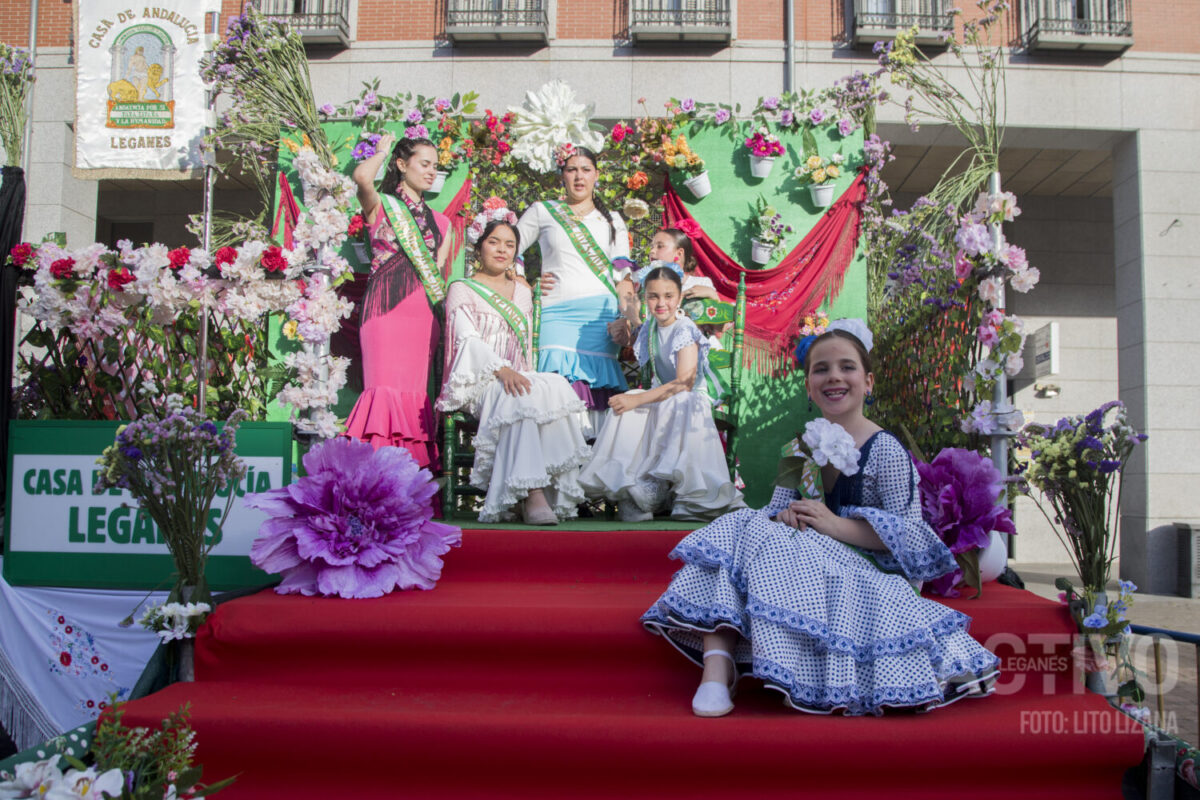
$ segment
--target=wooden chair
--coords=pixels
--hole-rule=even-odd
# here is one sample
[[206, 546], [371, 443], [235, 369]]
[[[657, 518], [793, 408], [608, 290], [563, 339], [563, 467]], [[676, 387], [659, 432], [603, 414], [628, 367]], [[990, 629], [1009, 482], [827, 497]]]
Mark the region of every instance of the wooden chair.
[[731, 477], [735, 474], [737, 440], [740, 420], [744, 341], [746, 317], [746, 294], [745, 277], [744, 272], [739, 279], [738, 291], [735, 303], [735, 311], [729, 394], [722, 405], [714, 409], [713, 415], [715, 425], [725, 436], [726, 453], [727, 463]]

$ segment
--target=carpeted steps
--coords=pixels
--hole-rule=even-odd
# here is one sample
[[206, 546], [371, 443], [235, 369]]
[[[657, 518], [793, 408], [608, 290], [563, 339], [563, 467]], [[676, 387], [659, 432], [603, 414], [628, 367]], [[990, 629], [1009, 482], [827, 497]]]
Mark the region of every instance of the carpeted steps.
[[1069, 669], [1070, 624], [1059, 606], [1024, 592], [989, 584], [982, 599], [948, 603], [975, 616], [971, 632], [982, 641], [994, 640], [1010, 671], [994, 697], [966, 700], [927, 715], [895, 712], [880, 719], [812, 716], [784, 710], [778, 695], [746, 680], [733, 715], [716, 721], [693, 718], [688, 704], [699, 672], [660, 639], [643, 631], [636, 621], [678, 566], [664, 557], [681, 532], [466, 531], [462, 550], [448, 554], [442, 582], [433, 592], [400, 593], [369, 601], [282, 597], [267, 591], [220, 606], [197, 642], [197, 683], [176, 686], [127, 706], [126, 723], [150, 725], [189, 701], [208, 778], [242, 773], [227, 798], [431, 797], [712, 798], [751, 793], [761, 796], [1044, 798], [1120, 796], [1120, 775], [1142, 756], [1141, 731], [1096, 696], [1079, 692]]

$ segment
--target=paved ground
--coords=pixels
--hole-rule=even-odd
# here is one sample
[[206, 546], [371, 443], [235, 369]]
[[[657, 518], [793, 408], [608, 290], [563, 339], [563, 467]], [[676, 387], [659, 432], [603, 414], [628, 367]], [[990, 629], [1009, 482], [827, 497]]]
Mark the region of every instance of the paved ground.
[[[1193, 744], [1200, 742], [1200, 731], [1198, 719], [1197, 646], [1164, 641], [1162, 645], [1164, 726], [1174, 735]], [[1132, 623], [1200, 635], [1200, 600], [1164, 595], [1152, 595], [1137, 593], [1129, 616]], [[1015, 561], [1010, 564], [1025, 582], [1026, 589], [1046, 598], [1057, 599], [1059, 591], [1053, 586], [1057, 577], [1074, 575], [1071, 564], [1024, 563]], [[1135, 665], [1147, 674], [1142, 682], [1148, 693], [1145, 705], [1157, 713], [1158, 696], [1155, 692], [1153, 642], [1147, 637], [1135, 637], [1132, 647]], [[1115, 595], [1118, 584], [1113, 581], [1110, 594]]]

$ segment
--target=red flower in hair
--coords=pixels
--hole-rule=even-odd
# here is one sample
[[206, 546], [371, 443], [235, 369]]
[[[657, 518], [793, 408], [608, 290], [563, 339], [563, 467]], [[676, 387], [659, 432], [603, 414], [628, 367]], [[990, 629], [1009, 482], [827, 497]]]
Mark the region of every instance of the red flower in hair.
[[69, 279], [75, 276], [73, 270], [75, 263], [73, 258], [68, 257], [54, 261], [51, 265], [50, 270], [52, 276], [57, 279]]
[[684, 233], [691, 238], [695, 238], [703, 233], [701, 226], [693, 219], [682, 219], [677, 222], [674, 227]]
[[285, 270], [287, 266], [287, 260], [282, 252], [282, 248], [276, 245], [273, 245], [266, 248], [261, 258], [260, 262], [264, 270], [268, 272], [281, 272]]
[[168, 252], [168, 258], [172, 269], [176, 270], [180, 269], [187, 264], [190, 258], [190, 250], [186, 247], [179, 247]]

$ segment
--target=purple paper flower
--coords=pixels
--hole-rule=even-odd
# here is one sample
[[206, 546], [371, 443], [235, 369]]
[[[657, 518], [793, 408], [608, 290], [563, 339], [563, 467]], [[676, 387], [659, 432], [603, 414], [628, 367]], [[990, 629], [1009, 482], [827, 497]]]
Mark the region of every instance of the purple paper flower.
[[777, 108], [779, 103], [779, 98], [774, 96], [766, 98], [762, 102], [762, 107], [767, 110], [773, 110]]
[[[1009, 508], [995, 504], [1002, 490], [1001, 477], [992, 462], [974, 451], [958, 448], [945, 448], [928, 464], [917, 462], [916, 466], [920, 477], [919, 488], [923, 516], [953, 554], [957, 555], [973, 548], [982, 548], [988, 544], [990, 530], [1016, 534]], [[959, 569], [930, 583], [933, 591], [944, 596], [958, 596], [954, 587], [962, 577]]]
[[856, 126], [852, 120], [848, 118], [840, 118], [837, 124], [837, 128], [840, 135], [844, 137], [850, 135], [855, 130]]
[[353, 117], [365, 117], [369, 112], [369, 107], [364, 103], [360, 102], [353, 108]]
[[686, 98], [681, 101], [680, 106], [681, 111], [686, 112], [692, 112], [695, 108], [695, 102], [693, 98]]
[[354, 148], [352, 152], [352, 157], [357, 161], [364, 161], [375, 155], [377, 151], [373, 143], [368, 140], [361, 140]]
[[376, 94], [373, 90], [368, 90], [361, 101], [369, 106], [375, 106], [378, 102], [378, 98]]
[[790, 109], [784, 109], [781, 113], [780, 124], [785, 127], [789, 127], [794, 124], [795, 118], [794, 112]]
[[287, 486], [245, 497], [245, 505], [268, 513], [251, 550], [251, 560], [257, 567], [284, 577], [276, 592], [356, 598], [378, 597], [397, 589], [432, 589], [442, 573], [442, 555], [461, 543], [461, 529], [432, 521], [432, 498], [438, 490], [428, 471], [420, 468], [407, 450], [397, 447], [374, 448], [366, 443], [338, 437], [308, 452], [303, 459], [306, 476]]
[[825, 112], [819, 108], [813, 108], [809, 114], [809, 118], [813, 125], [818, 125], [823, 123], [826, 117]]
[[727, 110], [719, 107], [714, 114], [714, 121], [718, 124], [722, 124], [726, 122], [730, 119], [731, 113]]
[[419, 109], [414, 108], [407, 113], [405, 119], [409, 124], [415, 125], [423, 121], [423, 115]]
[[985, 225], [976, 223], [963, 225], [956, 234], [955, 241], [960, 249], [970, 256], [976, 256], [991, 252], [994, 245], [990, 231]]
[[446, 98], [437, 98], [434, 103], [434, 109], [439, 113], [443, 113], [449, 110], [452, 105], [450, 99]]
[[336, 109], [334, 105], [330, 103], [325, 103], [318, 109], [321, 114], [328, 116], [332, 115], [336, 113]]
[[429, 132], [425, 125], [414, 125], [406, 128], [405, 133], [405, 138], [412, 139], [416, 139], [429, 138]]

